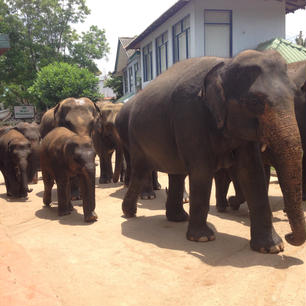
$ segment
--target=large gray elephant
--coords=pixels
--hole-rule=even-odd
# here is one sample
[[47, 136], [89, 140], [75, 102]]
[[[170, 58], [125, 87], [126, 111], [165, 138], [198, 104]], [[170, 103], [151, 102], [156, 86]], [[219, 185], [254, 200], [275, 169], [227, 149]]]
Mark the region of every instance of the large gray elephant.
[[[302, 169], [302, 188], [303, 200], [306, 200], [306, 61], [297, 62], [288, 64], [288, 76], [296, 86], [294, 93], [294, 107], [302, 143], [303, 152]], [[228, 169], [221, 169], [215, 174], [216, 196], [216, 204], [218, 211], [224, 211], [228, 205], [235, 210], [239, 209], [240, 205], [245, 202], [245, 198], [239, 184], [239, 178], [237, 174], [236, 164], [234, 166]], [[274, 166], [274, 159], [268, 146], [263, 153], [262, 156], [265, 168], [267, 187], [269, 186], [270, 174], [270, 165]], [[231, 196], [227, 199], [228, 188], [231, 181], [233, 182], [235, 192], [235, 196]]]
[[29, 169], [34, 165], [30, 162], [32, 153], [30, 141], [22, 134], [16, 130], [12, 128], [7, 128], [1, 132], [3, 132], [0, 137], [0, 171], [2, 172], [5, 182], [7, 192], [7, 196], [18, 198], [26, 198], [29, 192], [33, 191], [28, 188], [28, 173], [34, 173], [33, 169]]
[[285, 236], [289, 244], [302, 245], [306, 238], [305, 220], [302, 205], [301, 178], [302, 146], [293, 108], [294, 85], [288, 77], [286, 63], [276, 51], [261, 52], [248, 50], [242, 52], [232, 59], [209, 57], [194, 58], [179, 62], [158, 77], [124, 105], [116, 119], [116, 126], [123, 142], [130, 153], [132, 171], [130, 183], [122, 204], [125, 217], [135, 217], [137, 199], [143, 183], [153, 170], [169, 173], [169, 193], [166, 205], [166, 215], [168, 220], [179, 221], [187, 220], [187, 213], [183, 210], [182, 199], [185, 175], [189, 175], [190, 193], [190, 212], [187, 239], [195, 241], [209, 241], [215, 239], [215, 234], [207, 223], [207, 217], [213, 176], [217, 169], [228, 167], [234, 162], [238, 163], [239, 175], [242, 179], [242, 188], [249, 206], [251, 226], [251, 249], [262, 252], [277, 253], [285, 249], [282, 240], [276, 232], [272, 224], [272, 216], [264, 176], [264, 172], [259, 143], [268, 144], [274, 155], [285, 202], [285, 206], [292, 232]]

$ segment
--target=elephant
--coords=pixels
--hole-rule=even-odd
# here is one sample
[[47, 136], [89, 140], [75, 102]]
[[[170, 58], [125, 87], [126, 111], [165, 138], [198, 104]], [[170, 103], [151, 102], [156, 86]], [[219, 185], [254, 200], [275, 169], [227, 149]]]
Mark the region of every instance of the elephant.
[[[246, 50], [229, 59], [214, 57], [200, 57], [187, 59], [176, 63], [152, 81], [124, 105], [116, 118], [115, 124], [124, 146], [129, 150], [131, 161], [131, 177], [129, 186], [122, 203], [123, 214], [128, 218], [136, 216], [138, 195], [144, 183], [150, 176], [152, 170], [162, 171], [169, 174], [169, 192], [166, 204], [166, 216], [169, 221], [188, 221], [187, 239], [204, 242], [214, 240], [216, 236], [207, 223], [210, 195], [214, 173], [221, 168], [227, 168], [237, 161], [242, 190], [246, 197], [249, 209], [251, 233], [250, 248], [263, 253], [278, 253], [284, 250], [284, 243], [273, 227], [271, 210], [265, 182], [263, 164], [260, 153], [260, 143], [269, 145], [275, 158], [287, 214], [292, 232], [284, 236], [289, 244], [298, 246], [304, 243], [306, 238], [305, 218], [302, 205], [301, 174], [302, 146], [293, 107], [294, 85], [288, 76], [286, 63], [277, 51], [264, 51]], [[190, 206], [189, 215], [183, 210], [182, 198], [184, 187], [184, 177], [189, 174], [190, 196]]]
[[[302, 199], [306, 201], [306, 61], [301, 61], [288, 64], [288, 76], [296, 86], [294, 94], [294, 105], [296, 118], [301, 138], [302, 146], [304, 152], [302, 162]], [[225, 211], [226, 207], [229, 206], [234, 210], [238, 210], [241, 204], [246, 201], [240, 186], [237, 171], [234, 166], [228, 169], [221, 169], [215, 174], [216, 196], [216, 204], [217, 210], [221, 212]], [[262, 155], [265, 168], [267, 188], [269, 186], [270, 174], [270, 165], [274, 166], [274, 160], [269, 148], [266, 148]], [[228, 188], [231, 180], [233, 183], [236, 195], [232, 196], [227, 199]]]
[[17, 198], [27, 198], [29, 192], [33, 191], [28, 188], [28, 173], [32, 173], [36, 170], [31, 169], [33, 166], [31, 162], [31, 157], [32, 153], [30, 141], [20, 132], [12, 128], [6, 128], [6, 130], [0, 137], [0, 171], [2, 172], [5, 182], [7, 192], [7, 196]]
[[44, 187], [43, 203], [48, 207], [51, 202], [51, 192], [55, 180], [57, 185], [58, 203], [58, 216], [70, 214], [73, 208], [70, 201], [71, 197], [70, 192], [70, 178], [77, 176], [79, 180], [80, 184], [83, 202], [84, 222], [93, 222], [97, 220], [97, 215], [95, 211], [95, 152], [93, 147], [92, 140], [89, 136], [81, 136], [64, 127], [57, 127], [48, 133], [43, 139], [41, 145], [41, 151], [40, 158]]
[[42, 117], [41, 120], [39, 127], [40, 134], [42, 138], [46, 136], [50, 131], [54, 129], [56, 125], [55, 124], [54, 111], [55, 107], [53, 107], [45, 112]]
[[[101, 124], [96, 124], [92, 134], [93, 141], [95, 149], [100, 159], [100, 174], [99, 183], [101, 184], [110, 183], [112, 180], [115, 184], [119, 179], [121, 175], [121, 181], [123, 181], [124, 172], [123, 165], [123, 151], [120, 138], [114, 124], [116, 116], [122, 107], [124, 103], [100, 102], [96, 102], [97, 106], [99, 107], [100, 111], [102, 117]], [[116, 151], [116, 159], [114, 172], [113, 174], [112, 163], [111, 158], [114, 151]]]
[[95, 126], [101, 119], [100, 109], [98, 108], [96, 104], [89, 99], [84, 97], [78, 99], [70, 97], [62, 101], [55, 106], [54, 110], [54, 114], [55, 126], [58, 127], [62, 126], [67, 128], [79, 135], [86, 135], [91, 137]]
[[[39, 161], [39, 148], [41, 137], [40, 133], [39, 126], [38, 124], [34, 122], [30, 123], [26, 122], [20, 122], [13, 128], [23, 134], [30, 142], [31, 144], [32, 153], [31, 158], [32, 156], [32, 160], [31, 162], [33, 166], [32, 167], [28, 167], [28, 176], [29, 182], [31, 182], [35, 184], [37, 184], [38, 180], [38, 174], [37, 170], [40, 166]], [[30, 172], [33, 171], [35, 172]]]
[[[65, 99], [60, 102], [54, 107], [47, 111], [43, 116], [40, 125], [40, 130], [42, 137], [43, 137], [53, 129], [57, 127], [63, 126], [80, 135], [86, 135], [91, 137], [94, 129], [96, 125], [101, 124], [101, 116], [100, 111], [96, 104], [89, 99], [85, 97], [77, 99], [72, 97], [68, 97], [70, 98]], [[72, 199], [79, 199], [79, 184], [77, 178], [71, 178], [71, 191]]]

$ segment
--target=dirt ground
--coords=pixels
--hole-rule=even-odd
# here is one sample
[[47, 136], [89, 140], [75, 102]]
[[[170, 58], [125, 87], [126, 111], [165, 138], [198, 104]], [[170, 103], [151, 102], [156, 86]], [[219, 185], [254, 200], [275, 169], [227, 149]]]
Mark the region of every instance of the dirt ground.
[[[277, 255], [259, 254], [249, 248], [249, 226], [248, 211], [244, 203], [238, 212], [217, 213], [215, 206], [214, 190], [212, 190], [211, 205], [208, 221], [216, 232], [216, 241], [204, 243], [187, 241], [185, 237], [187, 223], [171, 223], [166, 220], [164, 206], [166, 195], [164, 189], [168, 183], [166, 174], [158, 174], [163, 189], [157, 192], [157, 199], [148, 201], [139, 200], [137, 218], [128, 219], [122, 218], [121, 203], [126, 190], [121, 183], [96, 186], [96, 211], [99, 217], [98, 222], [91, 224], [84, 224], [81, 203], [75, 202], [75, 211], [69, 216], [57, 217], [56, 194], [56, 187], [53, 193], [54, 201], [51, 208], [42, 207], [43, 185], [41, 179], [37, 185], [30, 185], [34, 189], [25, 202], [7, 200], [2, 176], [0, 173], [0, 306], [130, 306], [134, 305], [161, 306], [167, 305], [186, 306], [232, 306], [236, 305], [261, 306], [306, 306], [306, 244], [300, 247], [293, 247], [285, 242], [285, 251]], [[269, 192], [273, 214], [275, 228], [282, 238], [290, 231], [288, 221], [282, 210], [283, 202], [277, 179], [273, 177]]]

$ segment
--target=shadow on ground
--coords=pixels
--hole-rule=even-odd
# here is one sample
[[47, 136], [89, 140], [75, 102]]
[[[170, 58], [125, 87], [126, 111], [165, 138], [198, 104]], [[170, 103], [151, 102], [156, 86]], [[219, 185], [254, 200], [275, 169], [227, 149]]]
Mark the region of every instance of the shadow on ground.
[[178, 223], [168, 222], [165, 217], [161, 215], [147, 217], [139, 217], [128, 219], [121, 224], [123, 235], [129, 238], [146, 243], [154, 244], [160, 248], [179, 250], [196, 257], [205, 263], [214, 266], [233, 266], [241, 268], [253, 266], [266, 266], [273, 267], [277, 269], [285, 269], [295, 265], [302, 265], [303, 261], [297, 258], [280, 254], [274, 255], [257, 253], [251, 250], [247, 239], [231, 235], [227, 233], [217, 232], [212, 224], [208, 224], [216, 232], [216, 240], [205, 243], [188, 241], [186, 238], [187, 223]]

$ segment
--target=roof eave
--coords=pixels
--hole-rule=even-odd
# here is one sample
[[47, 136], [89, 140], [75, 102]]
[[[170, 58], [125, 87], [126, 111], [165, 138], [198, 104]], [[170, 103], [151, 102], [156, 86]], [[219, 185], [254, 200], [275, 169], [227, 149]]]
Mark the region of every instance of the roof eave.
[[147, 36], [166, 21], [180, 10], [187, 4], [191, 1], [189, 0], [180, 0], [177, 2], [164, 13], [148, 27], [138, 36], [126, 47], [127, 50], [132, 49], [139, 49], [140, 47], [140, 42]]

